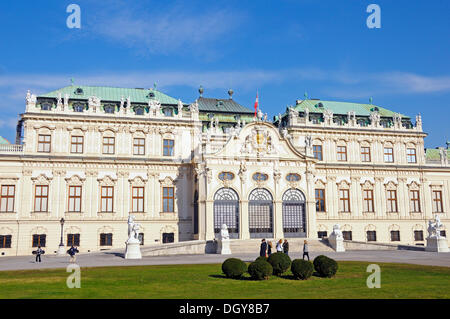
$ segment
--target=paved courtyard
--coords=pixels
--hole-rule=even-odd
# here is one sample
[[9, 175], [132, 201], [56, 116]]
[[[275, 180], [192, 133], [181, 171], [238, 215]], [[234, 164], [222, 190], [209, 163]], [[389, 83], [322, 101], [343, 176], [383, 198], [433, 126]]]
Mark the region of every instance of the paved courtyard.
[[[76, 263], [82, 267], [119, 266], [150, 265], [189, 264], [222, 263], [226, 258], [233, 257], [241, 258], [245, 261], [252, 261], [259, 255], [255, 254], [244, 254], [222, 255], [213, 254], [197, 255], [155, 256], [144, 257], [140, 260], [127, 260], [123, 258], [122, 252], [116, 251], [105, 251], [96, 253], [78, 254]], [[378, 250], [374, 251], [350, 251], [338, 253], [336, 252], [310, 252], [311, 260], [319, 254], [323, 254], [328, 256], [337, 260], [348, 261], [389, 262], [441, 266], [450, 267], [450, 253], [435, 253], [420, 251], [385, 251]], [[60, 257], [53, 255], [43, 255], [41, 263], [34, 263], [34, 256], [7, 257], [0, 257], [0, 271], [11, 270], [41, 269], [52, 268], [65, 268], [69, 263], [69, 256]], [[293, 253], [289, 255], [292, 259], [301, 257], [301, 253]]]

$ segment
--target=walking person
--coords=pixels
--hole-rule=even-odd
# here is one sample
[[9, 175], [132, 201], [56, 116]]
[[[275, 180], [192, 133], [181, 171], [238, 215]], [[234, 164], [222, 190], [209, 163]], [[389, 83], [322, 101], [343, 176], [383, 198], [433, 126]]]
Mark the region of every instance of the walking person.
[[283, 250], [282, 243], [282, 239], [280, 239], [277, 243], [276, 248], [277, 252], [282, 252]]
[[262, 239], [261, 245], [260, 248], [260, 256], [262, 257], [266, 257], [267, 249], [267, 244], [265, 240], [266, 239]]
[[41, 262], [41, 255], [45, 253], [44, 250], [41, 249], [41, 246], [38, 246], [38, 249], [35, 251], [36, 255], [36, 261], [34, 262]]
[[69, 248], [68, 253], [70, 256], [70, 262], [75, 262], [76, 260], [76, 253], [78, 253], [79, 252], [77, 248], [76, 248], [72, 245], [70, 249]]
[[306, 240], [304, 240], [303, 253], [303, 259], [304, 261], [306, 255], [308, 257], [308, 261], [310, 261], [309, 253], [308, 244]]
[[271, 255], [272, 249], [272, 242], [270, 241], [268, 242], [267, 255], [269, 256]]
[[287, 240], [288, 239], [285, 239], [283, 245], [282, 244], [283, 250], [283, 251], [287, 256], [289, 252], [289, 244]]

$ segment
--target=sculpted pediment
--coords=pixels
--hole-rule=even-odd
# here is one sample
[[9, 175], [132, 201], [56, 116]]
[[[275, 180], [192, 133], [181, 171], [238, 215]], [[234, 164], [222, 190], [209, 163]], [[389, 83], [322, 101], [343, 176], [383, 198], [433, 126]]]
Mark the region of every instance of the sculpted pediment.
[[281, 158], [297, 160], [306, 158], [305, 156], [291, 144], [289, 140], [281, 136], [277, 128], [271, 124], [266, 122], [254, 122], [247, 125], [240, 131], [239, 135], [232, 137], [225, 145], [222, 149], [211, 156], [232, 157], [234, 158], [239, 157], [273, 158]]

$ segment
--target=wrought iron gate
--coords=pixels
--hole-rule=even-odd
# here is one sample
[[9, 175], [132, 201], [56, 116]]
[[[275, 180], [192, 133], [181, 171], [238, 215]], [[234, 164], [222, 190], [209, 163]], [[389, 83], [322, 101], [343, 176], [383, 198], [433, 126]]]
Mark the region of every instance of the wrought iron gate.
[[289, 189], [284, 193], [282, 198], [283, 202], [282, 208], [283, 212], [283, 231], [285, 237], [306, 237], [306, 223], [305, 202], [305, 198], [303, 194], [300, 190], [296, 189]]
[[252, 191], [249, 196], [249, 226], [250, 238], [267, 238], [265, 237], [273, 238], [273, 200], [272, 196], [268, 190], [261, 188], [257, 188]]
[[237, 193], [233, 189], [229, 188], [220, 188], [216, 193], [214, 197], [214, 232], [217, 238], [221, 230], [222, 225], [225, 224], [227, 225], [230, 238], [239, 238], [239, 198]]

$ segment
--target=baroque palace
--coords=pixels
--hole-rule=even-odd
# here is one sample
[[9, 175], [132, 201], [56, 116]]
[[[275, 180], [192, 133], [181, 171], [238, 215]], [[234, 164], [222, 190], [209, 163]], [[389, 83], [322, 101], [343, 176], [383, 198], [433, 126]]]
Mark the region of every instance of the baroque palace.
[[39, 245], [51, 252], [56, 251], [61, 242], [66, 246], [75, 245], [83, 252], [125, 247], [128, 215], [132, 214], [141, 225], [140, 244], [148, 245], [191, 240], [214, 240], [223, 224], [227, 224], [231, 239], [307, 237], [319, 238], [328, 236], [338, 222], [346, 240], [424, 245], [429, 221], [438, 213], [446, 231], [450, 225], [450, 150], [442, 148], [425, 150], [421, 116], [416, 116], [414, 124], [410, 117], [374, 105], [308, 99], [300, 100], [269, 122], [267, 116], [236, 103], [232, 98], [233, 90], [228, 91], [229, 97], [221, 99], [203, 97], [203, 87], [198, 99], [192, 103], [184, 103], [157, 90], [83, 86], [72, 85], [37, 97], [28, 91], [25, 112], [19, 116], [15, 145], [4, 141], [0, 145], [0, 255], [27, 255]]

